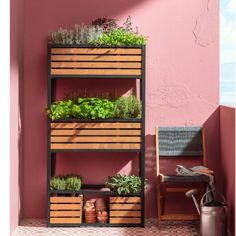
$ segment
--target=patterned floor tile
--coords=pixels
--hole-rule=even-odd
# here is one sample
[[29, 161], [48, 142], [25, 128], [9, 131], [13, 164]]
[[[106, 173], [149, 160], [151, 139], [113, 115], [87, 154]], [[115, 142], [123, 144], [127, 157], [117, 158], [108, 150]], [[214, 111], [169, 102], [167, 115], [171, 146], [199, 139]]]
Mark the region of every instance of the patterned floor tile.
[[21, 221], [21, 226], [18, 226], [13, 236], [199, 236], [199, 224], [195, 222], [181, 222], [173, 221], [163, 222], [160, 229], [157, 228], [155, 219], [150, 219], [146, 220], [145, 224], [145, 228], [123, 227], [125, 228], [95, 227], [79, 227], [77, 228], [73, 227], [64, 228], [60, 227], [56, 227], [50, 228], [46, 227], [46, 220], [30, 219]]

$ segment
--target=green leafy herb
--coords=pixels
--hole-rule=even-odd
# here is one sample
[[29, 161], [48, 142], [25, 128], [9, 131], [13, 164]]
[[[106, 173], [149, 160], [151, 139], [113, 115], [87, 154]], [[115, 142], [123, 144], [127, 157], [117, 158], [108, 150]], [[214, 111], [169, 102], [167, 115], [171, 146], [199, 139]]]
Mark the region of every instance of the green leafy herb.
[[140, 100], [139, 100], [133, 95], [128, 95], [130, 96], [122, 97], [118, 98], [115, 102], [114, 104], [114, 108], [113, 117], [116, 118], [140, 118], [141, 116], [141, 112], [142, 108]]
[[51, 178], [50, 183], [50, 189], [53, 190], [80, 190], [81, 188], [81, 177], [77, 175], [70, 175], [66, 176], [55, 176]]
[[80, 107], [81, 111], [80, 115], [84, 118], [96, 119], [99, 118], [105, 119], [106, 118], [111, 118], [112, 116], [114, 107], [114, 103], [111, 101], [107, 99], [102, 99], [94, 97], [90, 98], [78, 98], [78, 104]]
[[50, 181], [50, 189], [53, 190], [65, 190], [66, 188], [65, 179], [63, 177], [55, 176], [56, 177], [52, 177]]
[[68, 118], [72, 117], [71, 116], [71, 107], [73, 103], [72, 100], [69, 99], [65, 101], [60, 101], [53, 103], [50, 107], [50, 109], [47, 109], [47, 112], [50, 118], [53, 120]]
[[121, 118], [141, 118], [141, 103], [139, 99], [132, 95], [128, 96], [120, 97], [114, 101], [110, 99], [93, 97], [87, 98], [79, 98], [74, 102], [70, 99], [63, 101], [58, 101], [52, 104], [48, 110], [47, 108], [47, 113], [52, 120], [64, 119], [73, 118], [98, 119]]
[[117, 175], [110, 177], [108, 177], [108, 179], [105, 184], [108, 187], [113, 191], [119, 194], [138, 193], [142, 192], [141, 191], [141, 178], [138, 176], [133, 175], [129, 176], [118, 174]]
[[81, 178], [79, 176], [73, 175], [71, 176], [66, 177], [65, 182], [66, 186], [66, 190], [80, 190], [81, 188]]
[[136, 33], [129, 32], [123, 29], [115, 29], [110, 32], [106, 34], [103, 34], [101, 35], [96, 43], [97, 45], [116, 46], [123, 46], [128, 45], [126, 46], [139, 45], [145, 45], [147, 40], [145, 36], [134, 34]]
[[51, 32], [49, 35], [49, 39], [50, 43], [59, 44], [66, 44], [93, 45], [116, 46], [123, 46], [142, 45], [146, 44], [147, 37], [138, 34], [138, 29], [134, 30], [130, 15], [121, 27], [117, 25], [116, 21], [115, 19], [99, 18], [95, 20], [90, 24], [86, 25], [87, 24], [76, 25], [71, 29], [64, 29], [60, 27], [57, 31]]

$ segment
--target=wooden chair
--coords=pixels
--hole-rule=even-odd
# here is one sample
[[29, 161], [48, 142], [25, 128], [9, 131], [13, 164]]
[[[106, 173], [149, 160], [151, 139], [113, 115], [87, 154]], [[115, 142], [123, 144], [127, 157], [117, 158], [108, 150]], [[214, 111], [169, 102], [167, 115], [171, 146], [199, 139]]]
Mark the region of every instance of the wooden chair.
[[[157, 189], [157, 201], [158, 213], [157, 222], [159, 227], [162, 220], [199, 220], [198, 214], [166, 214], [165, 209], [165, 199], [167, 194], [178, 193], [182, 193], [185, 198], [185, 192], [193, 188], [197, 188], [199, 192], [199, 196], [203, 194], [205, 190], [206, 184], [209, 180], [208, 176], [203, 175], [195, 176], [177, 176], [176, 174], [166, 175], [164, 173], [160, 173], [159, 159], [165, 157], [174, 158], [181, 157], [188, 158], [192, 157], [201, 158], [201, 165], [206, 165], [204, 134], [201, 127], [156, 127], [156, 165], [158, 182]], [[184, 165], [184, 163], [177, 163], [180, 165]]]

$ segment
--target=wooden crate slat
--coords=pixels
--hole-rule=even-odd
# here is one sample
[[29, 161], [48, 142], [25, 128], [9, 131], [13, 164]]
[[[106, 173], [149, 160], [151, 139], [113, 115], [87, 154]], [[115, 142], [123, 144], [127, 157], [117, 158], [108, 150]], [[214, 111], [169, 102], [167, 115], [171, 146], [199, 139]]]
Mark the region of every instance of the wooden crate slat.
[[187, 221], [191, 220], [196, 221], [194, 220], [199, 220], [199, 215], [197, 214], [164, 214], [166, 215], [161, 215], [161, 220], [165, 220], [170, 221], [176, 220], [177, 222], [177, 220], [184, 221], [186, 220]]
[[141, 62], [141, 56], [137, 56], [131, 55], [127, 56], [127, 55], [90, 55], [51, 55], [51, 61], [126, 61], [137, 62]]
[[124, 135], [122, 136], [131, 135], [141, 135], [141, 130], [84, 130], [86, 129], [79, 130], [75, 130], [71, 129], [73, 130], [51, 130], [51, 135], [55, 136], [64, 135], [71, 135], [75, 136], [80, 135], [91, 135], [98, 136], [103, 135], [101, 136], [110, 135], [114, 135], [112, 136], [119, 135]]
[[51, 143], [51, 147], [52, 151], [54, 149], [111, 149], [109, 150], [116, 149], [139, 149], [141, 148], [141, 144], [131, 143], [93, 143], [60, 143], [62, 144], [55, 143]]
[[80, 211], [73, 211], [69, 210], [71, 211], [50, 211], [50, 217], [81, 217], [82, 213], [82, 211], [78, 210]]
[[53, 203], [81, 203], [82, 201], [82, 197], [80, 196], [78, 197], [50, 197], [50, 202]]
[[72, 142], [70, 143], [77, 142], [75, 143], [82, 142], [91, 143], [95, 142], [96, 143], [100, 142], [109, 143], [121, 142], [130, 143], [140, 143], [141, 141], [141, 137], [94, 137], [76, 136], [70, 136], [62, 137], [55, 136], [51, 137], [51, 142], [55, 143], [60, 142], [65, 142], [63, 143]]
[[50, 210], [81, 210], [82, 208], [82, 204], [50, 204]]
[[139, 69], [51, 69], [51, 74], [54, 75], [141, 75], [141, 70]]
[[76, 223], [80, 224], [82, 221], [82, 219], [80, 218], [50, 218], [50, 223], [53, 224], [73, 224], [71, 223], [75, 224], [73, 223], [77, 224]]
[[133, 68], [140, 69], [141, 67], [141, 63], [137, 62], [51, 62], [51, 68]]
[[141, 211], [125, 211], [119, 210], [121, 211], [110, 211], [110, 217], [141, 217]]
[[123, 224], [128, 223], [126, 224], [131, 223], [141, 223], [141, 218], [110, 218], [110, 223], [115, 224], [121, 224], [121, 223]]
[[59, 123], [51, 123], [51, 128], [57, 129], [56, 128], [64, 129], [68, 129], [72, 128], [73, 129], [77, 128], [84, 129], [88, 128], [90, 129], [95, 128], [93, 129], [100, 128], [112, 128], [110, 129], [117, 128], [128, 128], [126, 129], [133, 128], [141, 128], [141, 124], [140, 122], [134, 123], [127, 123], [119, 122], [113, 123], [105, 122], [95, 123], [97, 122], [91, 123], [86, 123], [76, 122], [66, 123], [63, 122]]
[[141, 198], [139, 197], [110, 197], [110, 203], [141, 203]]
[[51, 54], [141, 54], [141, 49], [131, 48], [52, 48], [51, 50]]
[[141, 205], [139, 204], [111, 204], [110, 202], [110, 210], [141, 210]]

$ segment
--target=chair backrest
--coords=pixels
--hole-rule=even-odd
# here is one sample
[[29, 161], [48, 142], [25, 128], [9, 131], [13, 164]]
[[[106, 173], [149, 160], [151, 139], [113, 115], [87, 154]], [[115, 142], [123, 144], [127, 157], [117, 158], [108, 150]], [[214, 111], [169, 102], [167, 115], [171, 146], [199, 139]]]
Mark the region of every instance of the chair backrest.
[[159, 175], [159, 157], [177, 157], [190, 156], [188, 157], [194, 156], [203, 157], [203, 164], [204, 166], [206, 161], [205, 156], [204, 137], [202, 127], [156, 127], [156, 144], [157, 166], [157, 172]]

